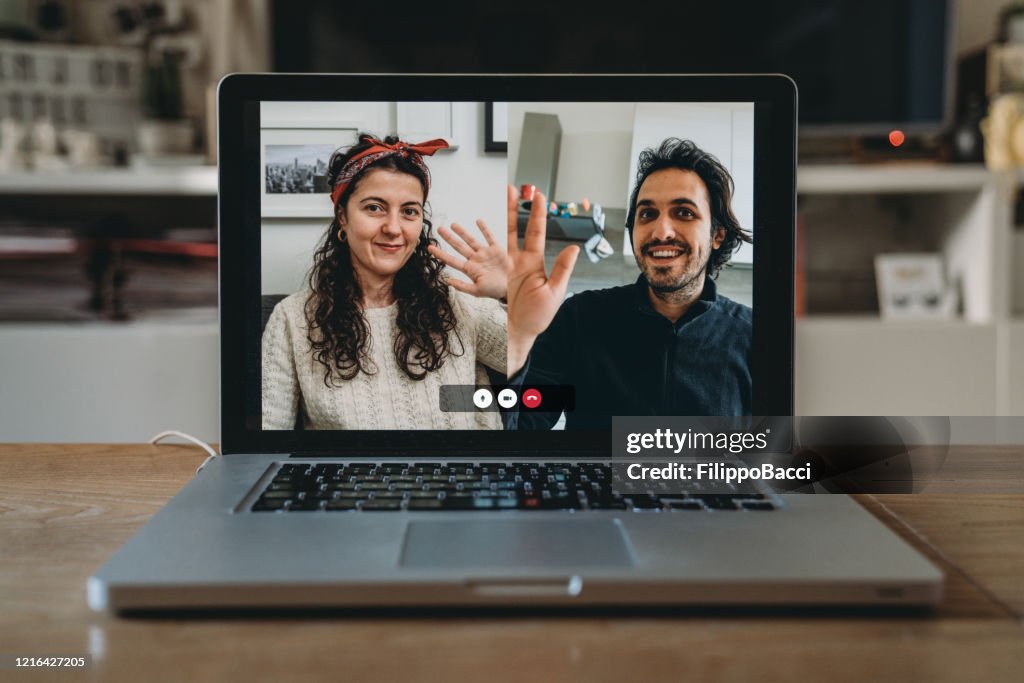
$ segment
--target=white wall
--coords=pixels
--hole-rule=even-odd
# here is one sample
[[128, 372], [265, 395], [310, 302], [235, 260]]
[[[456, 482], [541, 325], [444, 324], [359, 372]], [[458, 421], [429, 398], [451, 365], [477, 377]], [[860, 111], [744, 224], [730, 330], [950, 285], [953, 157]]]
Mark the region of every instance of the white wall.
[[[636, 165], [636, 148], [639, 140], [641, 147], [651, 146], [647, 138], [674, 136], [692, 139], [720, 157], [724, 165], [735, 170], [737, 185], [745, 185], [748, 195], [752, 186], [753, 168], [752, 157], [745, 155], [741, 142], [751, 143], [753, 136], [753, 106], [749, 103], [676, 104], [584, 103], [509, 103], [508, 157], [509, 183], [514, 175], [521, 143], [524, 114], [528, 112], [557, 114], [562, 128], [562, 138], [556, 184], [556, 201], [577, 201], [585, 196], [596, 202], [609, 207], [625, 208]], [[687, 117], [694, 117], [690, 107], [726, 109], [730, 131], [736, 130], [736, 137], [727, 154], [720, 152], [715, 139], [705, 140], [701, 130], [711, 124], [703, 120], [687, 123]], [[664, 116], [667, 111], [681, 122], [669, 131], [664, 130]], [[643, 129], [635, 141], [634, 136], [637, 125]]]
[[957, 55], [961, 55], [983, 47], [995, 39], [997, 31], [997, 22], [999, 14], [1002, 8], [1010, 4], [1009, 0], [957, 0], [955, 4], [957, 13], [957, 29], [955, 39]]
[[635, 105], [631, 103], [604, 103], [599, 106], [589, 103], [508, 103], [508, 182], [512, 182], [518, 158], [522, 135], [523, 119], [526, 112], [557, 114], [562, 128], [562, 136], [556, 180], [555, 201], [579, 201], [584, 197], [603, 206], [621, 208], [627, 204], [623, 189], [628, 184], [629, 160]]
[[[481, 103], [454, 103], [453, 115], [456, 150], [438, 152], [426, 160], [433, 180], [428, 203], [435, 227], [455, 222], [475, 230], [475, 220], [481, 218], [491, 229], [498, 241], [504, 245], [506, 234], [505, 226], [506, 155], [483, 152], [484, 111]], [[329, 199], [325, 198], [322, 218], [264, 218], [261, 226], [262, 288], [263, 294], [290, 293], [302, 288], [312, 261], [312, 255], [330, 220], [331, 208]], [[333, 120], [384, 136], [395, 132], [397, 117], [395, 103], [264, 103], [260, 121], [295, 122], [299, 128], [303, 121], [314, 123]]]

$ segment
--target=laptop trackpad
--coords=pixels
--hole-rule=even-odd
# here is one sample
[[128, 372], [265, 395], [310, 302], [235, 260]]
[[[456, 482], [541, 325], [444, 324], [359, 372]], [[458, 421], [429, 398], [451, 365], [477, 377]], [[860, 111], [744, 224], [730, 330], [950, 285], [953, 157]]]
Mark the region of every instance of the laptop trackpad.
[[433, 520], [411, 521], [407, 527], [401, 558], [402, 567], [419, 568], [511, 567], [524, 568], [571, 567], [583, 566], [628, 567], [634, 565], [633, 556], [625, 533], [616, 520], [478, 520]]

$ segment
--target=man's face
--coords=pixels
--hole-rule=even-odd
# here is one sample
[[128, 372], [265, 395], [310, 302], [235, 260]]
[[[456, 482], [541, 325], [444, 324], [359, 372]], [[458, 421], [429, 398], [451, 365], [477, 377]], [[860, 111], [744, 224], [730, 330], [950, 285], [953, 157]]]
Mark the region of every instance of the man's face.
[[655, 293], [670, 293], [703, 286], [703, 278], [712, 250], [720, 247], [725, 235], [724, 229], [718, 229], [713, 237], [710, 205], [707, 188], [698, 175], [691, 171], [673, 168], [656, 171], [645, 179], [638, 194], [632, 238], [632, 243], [637, 263]]

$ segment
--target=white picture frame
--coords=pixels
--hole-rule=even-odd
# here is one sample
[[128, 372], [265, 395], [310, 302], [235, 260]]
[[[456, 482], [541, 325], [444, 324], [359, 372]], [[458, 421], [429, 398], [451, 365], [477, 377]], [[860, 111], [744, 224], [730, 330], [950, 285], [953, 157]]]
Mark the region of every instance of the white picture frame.
[[948, 285], [942, 255], [937, 253], [894, 253], [875, 255], [876, 278], [881, 316], [886, 320], [948, 320], [953, 318], [956, 310], [956, 298], [953, 291]]
[[[261, 129], [260, 158], [261, 216], [265, 218], [316, 218], [330, 220], [333, 212], [328, 189], [323, 183], [319, 173], [309, 188], [309, 168], [315, 164], [322, 170], [335, 150], [356, 144], [360, 125], [353, 123], [297, 121], [264, 123]], [[294, 175], [284, 173], [275, 180], [275, 169], [281, 169], [283, 157], [291, 155], [298, 170]], [[292, 192], [291, 187], [303, 188]]]
[[448, 150], [456, 150], [459, 146], [453, 102], [396, 102], [397, 136], [408, 143], [417, 143], [438, 138], [444, 139], [449, 145]]

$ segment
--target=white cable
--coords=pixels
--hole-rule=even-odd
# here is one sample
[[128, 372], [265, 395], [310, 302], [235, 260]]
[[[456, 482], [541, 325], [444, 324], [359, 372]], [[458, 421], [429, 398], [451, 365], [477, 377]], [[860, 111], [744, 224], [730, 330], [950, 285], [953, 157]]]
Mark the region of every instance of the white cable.
[[177, 430], [170, 430], [159, 433], [150, 439], [150, 444], [155, 444], [167, 437], [174, 436], [190, 442], [200, 447], [209, 454], [206, 460], [197, 468], [196, 473], [202, 470], [211, 459], [219, 455], [209, 444], [195, 437]]
[[219, 455], [210, 445], [194, 436], [175, 430], [168, 430], [160, 433], [151, 438], [149, 443], [154, 444], [167, 437], [174, 436], [184, 439], [204, 449], [211, 457], [215, 457]]

